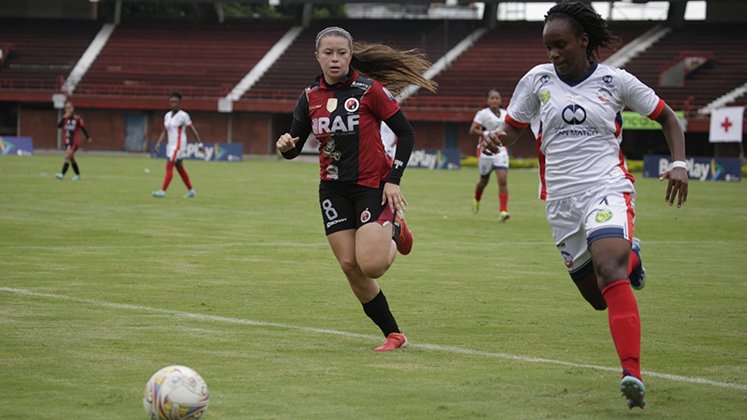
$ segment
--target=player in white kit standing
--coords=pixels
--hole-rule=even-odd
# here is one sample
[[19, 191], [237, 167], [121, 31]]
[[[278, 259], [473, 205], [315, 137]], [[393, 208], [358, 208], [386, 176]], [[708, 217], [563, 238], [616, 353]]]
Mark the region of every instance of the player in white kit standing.
[[628, 171], [620, 146], [622, 126], [621, 111], [627, 107], [660, 123], [671, 153], [672, 167], [660, 177], [668, 182], [665, 199], [671, 206], [676, 200], [678, 208], [686, 202], [689, 177], [686, 170], [684, 134], [675, 114], [650, 88], [625, 71], [594, 62], [598, 48], [616, 45], [617, 38], [610, 33], [604, 20], [587, 4], [574, 1], [563, 1], [550, 9], [545, 17], [543, 40], [551, 64], [542, 64], [533, 68], [519, 81], [509, 106], [506, 121], [499, 129], [488, 134], [487, 147], [494, 151], [501, 145], [512, 144], [535, 117], [539, 119], [540, 196], [546, 200], [546, 216], [550, 224], [556, 245], [574, 282], [585, 299], [597, 310], [608, 309], [609, 328], [622, 366], [621, 391], [629, 407], [645, 407], [645, 391], [640, 368], [640, 318], [636, 300], [630, 288], [643, 288], [645, 276], [641, 262], [639, 244], [633, 237], [635, 206], [634, 178]]
[[161, 189], [153, 192], [152, 195], [157, 198], [161, 198], [165, 197], [167, 189], [173, 176], [173, 170], [175, 166], [188, 190], [184, 197], [187, 198], [192, 198], [196, 196], [196, 192], [192, 186], [189, 176], [183, 165], [187, 143], [186, 129], [191, 128], [197, 142], [201, 143], [200, 137], [197, 131], [193, 125], [189, 114], [180, 109], [180, 105], [182, 97], [179, 92], [173, 92], [169, 99], [170, 110], [164, 115], [164, 127], [155, 146], [157, 151], [166, 134], [168, 137], [168, 142], [166, 148], [167, 163], [165, 176]]
[[488, 106], [478, 111], [475, 116], [469, 130], [470, 134], [479, 136], [477, 151], [480, 178], [475, 188], [472, 208], [474, 213], [478, 213], [483, 192], [489, 181], [491, 172], [495, 169], [499, 190], [499, 217], [501, 221], [506, 221], [510, 216], [508, 209], [508, 188], [507, 179], [509, 164], [508, 148], [500, 147], [498, 152], [494, 153], [486, 149], [483, 145], [483, 138], [487, 132], [497, 129], [504, 122], [507, 111], [501, 107], [502, 100], [500, 92], [496, 89], [489, 89], [486, 98]]

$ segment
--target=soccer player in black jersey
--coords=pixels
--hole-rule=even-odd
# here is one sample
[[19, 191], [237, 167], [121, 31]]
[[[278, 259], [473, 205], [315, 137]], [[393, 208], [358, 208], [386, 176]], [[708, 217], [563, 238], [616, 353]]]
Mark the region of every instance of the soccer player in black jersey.
[[78, 165], [74, 155], [79, 146], [79, 133], [81, 130], [90, 144], [92, 140], [86, 128], [82, 117], [76, 113], [72, 101], [65, 101], [64, 109], [65, 111], [62, 120], [59, 121], [58, 128], [63, 128], [63, 137], [65, 149], [65, 161], [63, 166], [61, 172], [56, 174], [56, 179], [63, 180], [70, 165], [72, 167], [75, 174], [72, 179], [76, 181], [81, 179]]
[[[382, 352], [395, 350], [407, 344], [407, 338], [400, 330], [389, 308], [387, 301], [376, 280], [384, 274], [394, 261], [397, 250], [405, 255], [411, 251], [413, 239], [403, 217], [407, 204], [399, 185], [414, 144], [414, 132], [394, 97], [384, 85], [396, 92], [410, 83], [434, 91], [437, 84], [420, 76], [430, 65], [423, 56], [412, 51], [399, 51], [383, 45], [354, 43], [350, 33], [340, 27], [329, 27], [317, 33], [315, 55], [323, 73], [299, 96], [290, 130], [277, 140], [276, 147], [287, 160], [298, 156], [309, 133], [313, 132], [319, 142], [320, 180], [319, 194], [321, 211], [329, 244], [365, 313], [384, 333], [387, 340], [373, 351]], [[383, 120], [399, 138], [394, 160], [387, 155], [381, 142], [379, 126]]]

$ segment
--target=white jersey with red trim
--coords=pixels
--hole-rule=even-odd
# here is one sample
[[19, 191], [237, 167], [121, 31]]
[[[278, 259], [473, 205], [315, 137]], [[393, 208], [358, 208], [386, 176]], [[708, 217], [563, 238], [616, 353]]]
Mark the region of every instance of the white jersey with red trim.
[[186, 146], [187, 140], [186, 129], [192, 125], [192, 122], [189, 115], [184, 110], [180, 110], [175, 113], [168, 111], [164, 117], [164, 127], [167, 133], [167, 137], [168, 141], [167, 148], [174, 148], [177, 150], [183, 150]]
[[540, 164], [540, 198], [552, 200], [570, 196], [604, 185], [619, 191], [632, 191], [634, 179], [628, 170], [620, 146], [622, 127], [622, 111], [627, 107], [652, 119], [658, 117], [665, 105], [652, 89], [624, 70], [596, 63], [580, 81], [570, 83], [557, 74], [552, 64], [540, 64], [525, 74], [518, 84], [510, 102], [506, 122], [516, 127], [525, 128], [535, 118], [539, 118], [538, 148]]
[[[475, 122], [481, 125], [483, 130], [492, 131], [500, 127], [504, 121], [507, 114], [507, 110], [500, 108], [497, 116], [489, 107], [485, 107], [477, 112], [473, 120]], [[508, 157], [508, 153], [505, 147], [500, 147], [498, 152], [494, 154], [486, 154], [482, 142], [482, 137], [481, 135], [478, 141], [477, 151], [478, 157], [483, 158], [498, 159], [498, 155], [502, 155], [502, 160], [506, 160]]]

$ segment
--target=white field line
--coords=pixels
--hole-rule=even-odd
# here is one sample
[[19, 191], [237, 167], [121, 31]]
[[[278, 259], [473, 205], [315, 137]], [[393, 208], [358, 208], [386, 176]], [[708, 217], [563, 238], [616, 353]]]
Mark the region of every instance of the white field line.
[[[0, 292], [21, 296], [47, 298], [87, 304], [95, 306], [143, 312], [164, 314], [181, 318], [228, 324], [275, 328], [321, 334], [332, 335], [369, 340], [381, 340], [380, 336], [360, 334], [337, 330], [311, 327], [282, 323], [209, 315], [145, 306], [79, 298], [65, 295], [35, 292], [25, 289], [6, 287], [0, 287]], [[527, 363], [536, 363], [584, 369], [607, 371], [619, 373], [620, 367], [611, 367], [511, 354], [476, 350], [462, 347], [422, 343], [409, 343], [409, 347], [429, 351], [472, 356], [495, 359], [512, 360]], [[699, 377], [689, 377], [651, 371], [642, 371], [646, 376], [669, 380], [674, 382], [687, 383], [747, 391], [747, 384], [721, 382]]]

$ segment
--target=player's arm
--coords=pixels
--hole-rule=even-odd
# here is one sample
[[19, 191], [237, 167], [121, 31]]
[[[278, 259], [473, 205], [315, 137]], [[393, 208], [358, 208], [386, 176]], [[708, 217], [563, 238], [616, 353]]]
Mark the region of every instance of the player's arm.
[[477, 121], [472, 121], [469, 131], [469, 134], [477, 136], [483, 136], [485, 131], [482, 125], [482, 124]]
[[87, 130], [85, 126], [86, 125], [81, 124], [80, 128], [86, 137], [88, 143], [89, 143], [93, 140], [92, 139]]
[[498, 129], [489, 132], [489, 135], [484, 140], [483, 144], [493, 153], [498, 152], [499, 147], [513, 145], [520, 136], [529, 125], [512, 121], [512, 122], [505, 121]]
[[308, 99], [305, 90], [299, 98], [295, 109], [293, 115], [292, 123], [289, 132], [282, 134], [278, 139], [276, 143], [276, 148], [282, 155], [286, 159], [293, 159], [299, 155], [311, 131], [311, 120], [308, 111]]
[[191, 129], [195, 137], [197, 143], [202, 143], [201, 138], [198, 132], [193, 124], [189, 124], [189, 126]]
[[156, 143], [155, 148], [158, 149], [166, 134], [166, 130], [167, 129], [163, 128]]
[[660, 123], [665, 137], [669, 147], [672, 161], [677, 162], [670, 170], [665, 172], [660, 176], [660, 180], [668, 179], [668, 184], [665, 199], [671, 206], [677, 199], [677, 206], [680, 207], [686, 202], [688, 190], [688, 174], [684, 163], [686, 159], [684, 133], [674, 112], [666, 103], [661, 113], [657, 116], [656, 121]]

